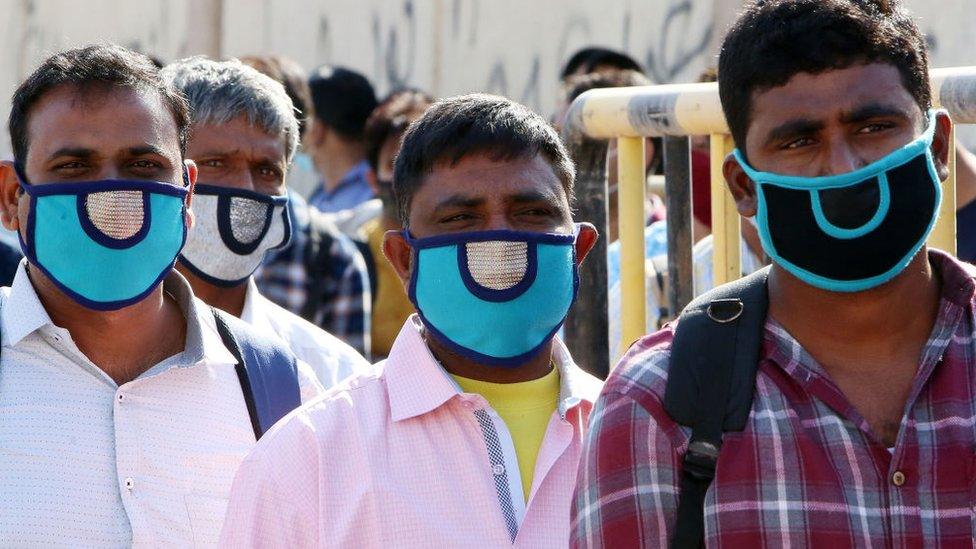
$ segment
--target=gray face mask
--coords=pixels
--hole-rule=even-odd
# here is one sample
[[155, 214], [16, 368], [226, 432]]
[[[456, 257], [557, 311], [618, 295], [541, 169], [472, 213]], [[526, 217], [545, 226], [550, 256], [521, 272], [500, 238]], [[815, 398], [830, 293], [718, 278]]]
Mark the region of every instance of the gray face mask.
[[229, 287], [244, 283], [261, 264], [267, 251], [286, 246], [290, 239], [291, 229], [287, 206], [288, 200], [287, 195], [271, 196], [244, 190], [198, 184], [195, 189], [193, 201], [196, 223], [188, 233], [186, 243], [179, 257], [180, 262], [195, 275], [215, 285]]

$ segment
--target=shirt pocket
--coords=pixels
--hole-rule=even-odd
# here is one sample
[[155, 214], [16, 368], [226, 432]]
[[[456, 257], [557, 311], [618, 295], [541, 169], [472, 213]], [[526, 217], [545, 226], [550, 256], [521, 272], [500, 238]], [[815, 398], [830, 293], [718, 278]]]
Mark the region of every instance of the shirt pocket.
[[228, 504], [229, 499], [205, 494], [190, 493], [184, 496], [195, 548], [201, 548], [217, 547]]

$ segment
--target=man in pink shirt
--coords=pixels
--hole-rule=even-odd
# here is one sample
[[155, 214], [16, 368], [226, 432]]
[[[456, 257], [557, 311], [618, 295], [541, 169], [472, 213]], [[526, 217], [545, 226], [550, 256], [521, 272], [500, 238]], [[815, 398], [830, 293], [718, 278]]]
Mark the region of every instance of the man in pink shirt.
[[394, 193], [404, 230], [386, 233], [383, 251], [403, 281], [418, 313], [406, 321], [387, 358], [369, 373], [357, 375], [277, 425], [244, 462], [235, 481], [222, 540], [226, 546], [431, 547], [566, 547], [569, 539], [569, 512], [583, 434], [600, 382], [579, 369], [556, 334], [577, 292], [577, 268], [598, 237], [592, 225], [572, 223], [574, 167], [557, 135], [540, 116], [504, 98], [472, 94], [437, 102], [407, 131], [394, 169]]

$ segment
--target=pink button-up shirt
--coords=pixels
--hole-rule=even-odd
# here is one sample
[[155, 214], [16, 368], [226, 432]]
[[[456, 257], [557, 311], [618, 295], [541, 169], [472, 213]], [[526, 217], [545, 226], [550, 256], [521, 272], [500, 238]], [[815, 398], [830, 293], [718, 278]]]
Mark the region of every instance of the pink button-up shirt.
[[567, 547], [571, 501], [585, 427], [601, 382], [576, 367], [562, 342], [555, 340], [553, 358], [561, 377], [561, 395], [540, 448], [528, 503], [524, 501], [514, 447], [505, 424], [480, 395], [462, 393], [432, 356], [423, 339], [416, 314], [408, 320], [395, 341], [388, 359], [370, 372], [354, 376], [280, 422], [262, 440], [242, 465], [235, 480], [222, 538], [223, 546], [310, 547]]

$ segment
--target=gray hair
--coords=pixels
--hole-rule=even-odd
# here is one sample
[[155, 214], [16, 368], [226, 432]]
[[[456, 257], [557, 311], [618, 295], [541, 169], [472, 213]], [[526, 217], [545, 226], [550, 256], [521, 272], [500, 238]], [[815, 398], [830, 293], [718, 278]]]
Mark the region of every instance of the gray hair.
[[162, 69], [161, 73], [166, 82], [181, 90], [189, 102], [192, 124], [223, 124], [241, 115], [245, 115], [249, 123], [272, 135], [282, 135], [285, 140], [287, 162], [291, 162], [299, 142], [299, 129], [295, 109], [282, 84], [235, 59], [216, 61], [200, 55], [173, 62]]

